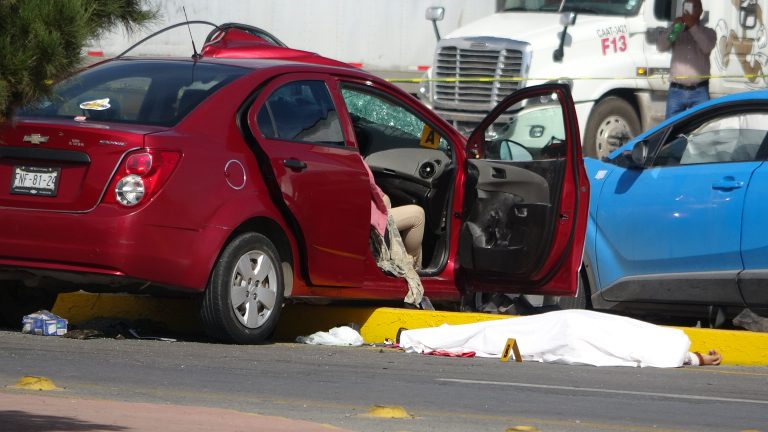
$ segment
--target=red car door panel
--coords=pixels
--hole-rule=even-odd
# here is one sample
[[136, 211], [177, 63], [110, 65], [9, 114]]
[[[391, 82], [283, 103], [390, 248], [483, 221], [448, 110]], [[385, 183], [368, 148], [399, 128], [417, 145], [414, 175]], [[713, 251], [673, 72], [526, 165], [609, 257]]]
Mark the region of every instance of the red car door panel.
[[463, 218], [459, 242], [459, 262], [470, 290], [495, 291], [575, 295], [584, 239], [588, 206], [588, 184], [582, 161], [578, 125], [569, 89], [561, 84], [527, 87], [506, 98], [469, 137]]
[[369, 252], [370, 212], [370, 190], [365, 168], [356, 148], [346, 146], [336, 110], [323, 77], [310, 74], [296, 74], [280, 78], [262, 90], [248, 114], [249, 125], [261, 149], [269, 160], [269, 168], [274, 176], [273, 187], [279, 188], [279, 198], [294, 224], [298, 241], [303, 252], [309, 284], [319, 286], [358, 286], [362, 285], [364, 260]]

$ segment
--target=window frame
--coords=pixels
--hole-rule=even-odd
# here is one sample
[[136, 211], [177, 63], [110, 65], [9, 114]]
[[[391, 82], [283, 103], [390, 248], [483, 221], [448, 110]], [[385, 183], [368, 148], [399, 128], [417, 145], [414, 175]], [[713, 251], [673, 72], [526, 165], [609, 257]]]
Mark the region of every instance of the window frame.
[[[249, 126], [253, 131], [255, 136], [265, 139], [277, 141], [282, 141], [337, 148], [343, 148], [348, 147], [348, 138], [344, 131], [342, 116], [327, 77], [314, 74], [300, 74], [297, 76], [291, 76], [289, 79], [277, 81], [267, 87], [260, 90], [260, 95], [254, 102], [251, 108], [253, 111], [248, 120]], [[321, 83], [325, 90], [328, 97], [328, 101], [333, 108], [336, 114], [336, 122], [341, 140], [336, 142], [324, 141], [310, 141], [293, 138], [289, 138], [281, 137], [279, 129], [274, 131], [274, 136], [269, 136], [265, 134], [260, 124], [259, 118], [264, 109], [270, 110], [268, 103], [273, 95], [280, 90], [292, 85], [298, 84], [304, 82], [312, 82]], [[274, 116], [270, 115], [273, 130], [277, 126]]]
[[[451, 140], [449, 133], [428, 119], [428, 117], [420, 113], [404, 100], [396, 98], [385, 91], [376, 87], [370, 83], [348, 78], [338, 78], [335, 83], [338, 97], [344, 108], [344, 114], [349, 124], [348, 129], [356, 147], [360, 150], [352, 121], [351, 113], [345, 100], [342, 93], [345, 86], [350, 88], [357, 89], [362, 93], [372, 95], [401, 108], [430, 128], [442, 138], [447, 143], [447, 150], [434, 149], [437, 151], [444, 151], [455, 165], [456, 161], [456, 151], [457, 143]], [[362, 157], [366, 156], [361, 152]]]
[[[695, 115], [695, 117], [673, 125], [660, 131], [646, 139], [649, 144], [653, 156], [645, 166], [649, 168], [667, 168], [708, 164], [715, 163], [741, 163], [750, 161], [717, 161], [686, 164], [664, 165], [657, 165], [657, 159], [664, 146], [669, 144], [682, 134], [687, 137], [692, 131], [710, 122], [732, 116], [736, 116], [754, 113], [763, 113], [768, 114], [768, 105], [758, 102], [745, 104], [741, 101], [730, 105], [710, 107], [703, 115]], [[753, 161], [765, 160], [768, 155], [768, 132], [756, 153]]]

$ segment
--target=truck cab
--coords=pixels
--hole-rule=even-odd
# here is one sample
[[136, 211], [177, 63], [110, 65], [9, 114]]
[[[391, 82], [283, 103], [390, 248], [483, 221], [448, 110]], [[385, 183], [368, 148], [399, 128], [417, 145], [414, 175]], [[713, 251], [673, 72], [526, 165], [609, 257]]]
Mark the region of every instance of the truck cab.
[[[509, 93], [523, 87], [550, 82], [561, 82], [571, 86], [579, 121], [585, 155], [597, 158], [605, 156], [639, 133], [664, 119], [671, 53], [657, 51], [656, 44], [659, 34], [683, 10], [681, 0], [498, 0], [496, 13], [455, 30], [438, 42], [433, 67], [426, 75], [419, 94], [421, 100], [465, 133], [473, 129], [479, 119]], [[719, 2], [705, 0], [701, 24], [717, 30], [718, 42], [711, 55], [710, 97], [766, 86], [762, 73], [768, 58], [764, 0], [734, 0]], [[436, 21], [441, 18], [440, 9], [427, 10], [427, 18]]]

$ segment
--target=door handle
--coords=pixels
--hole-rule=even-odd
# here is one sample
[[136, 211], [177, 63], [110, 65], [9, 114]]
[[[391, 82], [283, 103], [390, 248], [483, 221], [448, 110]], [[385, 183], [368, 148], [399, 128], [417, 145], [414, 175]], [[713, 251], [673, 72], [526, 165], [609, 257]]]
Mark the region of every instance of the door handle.
[[491, 174], [492, 178], [502, 179], [506, 179], [506, 171], [502, 169], [494, 167], [492, 168], [492, 172]]
[[714, 183], [713, 182], [712, 188], [716, 190], [729, 191], [740, 188], [744, 187], [745, 182], [741, 181], [737, 181], [731, 177], [727, 177], [722, 180]]
[[295, 159], [287, 159], [282, 161], [284, 166], [293, 170], [301, 171], [307, 168], [307, 164], [305, 162]]

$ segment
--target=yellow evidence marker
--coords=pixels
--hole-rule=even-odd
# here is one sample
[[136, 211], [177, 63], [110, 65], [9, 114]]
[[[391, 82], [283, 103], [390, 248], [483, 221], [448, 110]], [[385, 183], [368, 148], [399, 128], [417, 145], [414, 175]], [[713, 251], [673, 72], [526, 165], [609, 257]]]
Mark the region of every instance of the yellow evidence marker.
[[511, 355], [512, 355], [516, 362], [522, 362], [522, 358], [515, 338], [509, 338], [506, 343], [500, 359], [503, 362], [508, 362]]

